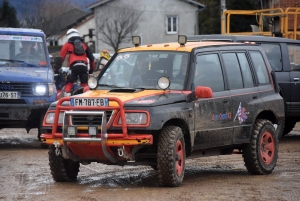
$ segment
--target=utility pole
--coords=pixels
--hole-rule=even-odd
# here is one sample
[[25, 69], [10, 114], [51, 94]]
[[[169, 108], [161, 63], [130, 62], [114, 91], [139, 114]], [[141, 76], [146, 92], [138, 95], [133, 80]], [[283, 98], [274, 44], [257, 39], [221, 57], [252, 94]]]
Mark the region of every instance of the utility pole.
[[226, 32], [226, 19], [224, 18], [223, 20], [223, 12], [226, 11], [226, 0], [221, 0], [221, 34], [222, 32], [222, 23], [224, 23], [224, 32]]

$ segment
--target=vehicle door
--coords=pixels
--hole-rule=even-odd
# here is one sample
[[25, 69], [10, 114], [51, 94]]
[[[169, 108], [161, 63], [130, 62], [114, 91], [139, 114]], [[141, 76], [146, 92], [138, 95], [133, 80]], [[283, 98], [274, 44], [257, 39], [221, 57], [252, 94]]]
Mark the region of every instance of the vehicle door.
[[[279, 90], [287, 104], [288, 108], [290, 108], [290, 105], [292, 96], [299, 96], [299, 93], [293, 94], [291, 94], [292, 88], [294, 88], [293, 83], [291, 86], [291, 81], [289, 80], [293, 79], [290, 74], [290, 62], [287, 45], [284, 43], [269, 43], [263, 42], [265, 43], [261, 43], [261, 47], [262, 47], [268, 59], [274, 74], [276, 81], [277, 85], [279, 88]], [[293, 50], [291, 53], [294, 52]], [[297, 100], [300, 100], [300, 96], [299, 99]]]
[[287, 109], [289, 113], [293, 113], [298, 116], [299, 116], [300, 108], [300, 62], [300, 45], [288, 44], [287, 44], [290, 62], [290, 80], [289, 84], [291, 92], [290, 102]]
[[203, 54], [196, 54], [196, 60], [194, 82], [195, 87], [200, 86], [206, 86], [211, 88], [213, 92], [213, 97], [206, 99], [199, 99], [194, 102], [195, 120], [195, 127], [196, 135], [194, 143], [194, 149], [200, 149], [230, 144], [233, 130], [232, 126], [232, 122], [231, 99], [229, 91], [225, 90], [225, 86], [223, 73], [219, 55], [216, 51], [215, 53]]
[[233, 134], [232, 141], [233, 139], [233, 144], [237, 143], [237, 144], [249, 141], [249, 136], [252, 126], [253, 120], [256, 115], [255, 113], [257, 105], [261, 102], [259, 90], [257, 86], [255, 86], [253, 76], [253, 72], [250, 67], [246, 51], [238, 51], [234, 52], [222, 52], [222, 60], [224, 64], [226, 75], [228, 82], [228, 86], [232, 101], [231, 106], [232, 117], [233, 127]]

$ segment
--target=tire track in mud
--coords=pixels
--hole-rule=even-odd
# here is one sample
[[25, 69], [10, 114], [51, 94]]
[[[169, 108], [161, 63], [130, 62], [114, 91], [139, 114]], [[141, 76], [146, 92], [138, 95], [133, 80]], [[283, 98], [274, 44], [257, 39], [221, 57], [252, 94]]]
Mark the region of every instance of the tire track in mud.
[[[84, 172], [78, 176], [78, 182], [81, 184], [88, 184], [94, 187], [104, 186], [108, 187], [112, 187], [133, 186], [137, 187], [140, 183], [149, 183], [149, 181], [155, 180], [155, 182], [150, 182], [150, 186], [157, 186], [156, 178], [153, 178], [157, 175], [155, 171], [150, 167], [145, 166], [141, 167], [125, 167], [121, 168], [117, 166], [109, 166], [103, 171], [99, 171], [99, 168], [94, 167], [92, 168], [86, 166], [81, 166], [80, 170], [84, 167]], [[89, 174], [90, 170], [91, 171], [97, 172]], [[111, 170], [107, 170], [108, 167]]]

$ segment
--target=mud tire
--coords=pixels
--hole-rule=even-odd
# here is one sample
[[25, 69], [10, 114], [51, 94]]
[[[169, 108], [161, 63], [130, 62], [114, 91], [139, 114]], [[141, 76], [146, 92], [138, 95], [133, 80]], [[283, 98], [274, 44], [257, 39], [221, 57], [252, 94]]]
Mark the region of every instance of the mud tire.
[[284, 128], [282, 136], [284, 136], [288, 134], [292, 131], [296, 124], [296, 121], [291, 119], [286, 119]]
[[176, 126], [167, 126], [162, 129], [160, 135], [159, 141], [158, 143], [157, 164], [159, 184], [161, 186], [176, 187], [181, 185], [183, 180], [185, 169], [185, 159], [186, 155], [185, 150], [185, 143], [183, 134], [181, 128]]
[[274, 127], [269, 120], [261, 119], [257, 119], [253, 127], [250, 143], [243, 146], [243, 156], [246, 167], [249, 173], [259, 175], [263, 175], [272, 173], [276, 165], [278, 157], [278, 141], [277, 137], [275, 133]]
[[75, 162], [71, 160], [62, 158], [62, 155], [57, 156], [55, 152], [56, 149], [55, 146], [51, 145], [50, 144], [48, 153], [49, 157], [49, 162], [52, 178], [57, 182], [64, 182], [73, 181], [77, 180], [77, 177], [79, 170], [80, 165], [79, 162]]

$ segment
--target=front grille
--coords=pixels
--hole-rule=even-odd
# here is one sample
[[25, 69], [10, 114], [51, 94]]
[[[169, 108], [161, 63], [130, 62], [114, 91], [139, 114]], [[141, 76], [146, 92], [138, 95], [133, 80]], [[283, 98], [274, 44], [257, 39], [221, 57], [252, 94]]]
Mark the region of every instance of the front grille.
[[0, 99], [0, 104], [26, 104], [26, 101], [23, 99]]
[[21, 92], [21, 96], [33, 96], [32, 84], [30, 83], [0, 83], [0, 91], [17, 91]]
[[[74, 126], [94, 125], [102, 125], [102, 116], [98, 115], [72, 115], [71, 118], [72, 123], [70, 123]], [[113, 111], [106, 111], [107, 119], [107, 123], [109, 122], [111, 117], [113, 113]]]

